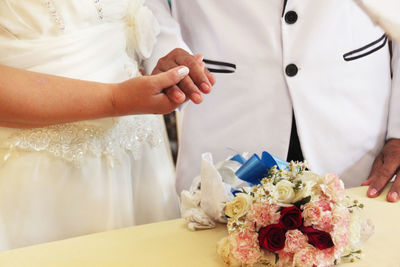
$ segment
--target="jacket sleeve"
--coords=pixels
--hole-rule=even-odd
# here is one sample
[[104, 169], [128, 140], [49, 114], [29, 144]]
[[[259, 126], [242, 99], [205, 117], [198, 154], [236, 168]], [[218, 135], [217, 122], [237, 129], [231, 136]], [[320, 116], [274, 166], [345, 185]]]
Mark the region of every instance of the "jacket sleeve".
[[182, 39], [181, 33], [179, 25], [176, 20], [172, 17], [169, 5], [167, 0], [146, 0], [145, 4], [153, 13], [157, 19], [160, 25], [160, 33], [156, 44], [152, 53], [151, 57], [143, 62], [143, 66], [147, 74], [151, 73], [157, 63], [159, 59], [167, 54], [172, 50], [176, 48], [182, 48], [191, 53], [189, 49]]
[[393, 51], [392, 64], [392, 70], [393, 74], [392, 81], [392, 87], [391, 96], [389, 104], [389, 112], [387, 134], [387, 139], [400, 138], [400, 45], [400, 16], [398, 15], [400, 11], [400, 0], [354, 0], [370, 17], [376, 24], [380, 25], [393, 40], [392, 53]]
[[400, 0], [354, 0], [368, 14], [374, 22], [382, 27], [392, 39], [394, 39], [400, 42], [400, 18], [399, 14], [400, 10]]
[[400, 47], [398, 42], [393, 42], [393, 47], [392, 70], [393, 74], [392, 83], [392, 89], [389, 107], [389, 115], [388, 124], [387, 139], [400, 138]]

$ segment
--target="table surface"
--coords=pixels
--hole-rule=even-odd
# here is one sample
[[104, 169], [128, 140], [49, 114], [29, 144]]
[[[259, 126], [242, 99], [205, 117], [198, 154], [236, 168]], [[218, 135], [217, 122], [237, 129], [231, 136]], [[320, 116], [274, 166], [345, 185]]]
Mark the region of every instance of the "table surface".
[[[61, 267], [66, 266], [82, 267], [99, 266], [158, 266], [185, 267], [189, 266], [224, 267], [223, 263], [216, 252], [216, 242], [227, 234], [224, 225], [220, 225], [215, 229], [193, 232], [186, 229], [184, 220], [179, 219], [170, 221], [127, 228], [69, 239], [0, 253], [0, 266], [38, 266], [42, 267], [53, 266]], [[366, 205], [364, 214], [373, 220], [375, 227], [375, 233], [364, 246], [365, 258], [354, 263], [340, 265], [353, 267], [366, 266], [400, 267], [400, 246], [398, 242], [400, 238], [400, 208], [399, 204], [387, 203], [383, 195], [376, 199], [369, 199], [365, 197], [366, 187], [361, 187], [348, 190], [349, 194], [355, 196]]]

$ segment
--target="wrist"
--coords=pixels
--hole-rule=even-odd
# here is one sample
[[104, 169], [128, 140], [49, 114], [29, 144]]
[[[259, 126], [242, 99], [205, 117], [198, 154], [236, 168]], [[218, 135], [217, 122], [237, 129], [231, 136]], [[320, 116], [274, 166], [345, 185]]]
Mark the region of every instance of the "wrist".
[[132, 85], [130, 82], [131, 80], [113, 84], [110, 85], [110, 93], [109, 98], [111, 109], [113, 116], [118, 116], [133, 115], [138, 113], [136, 108], [140, 102], [135, 101], [136, 97], [132, 93]]
[[124, 83], [125, 82], [123, 82], [119, 83], [109, 84], [108, 89], [108, 98], [110, 105], [110, 112], [112, 115], [113, 116], [120, 116], [124, 115], [121, 109], [121, 104], [119, 98], [120, 100], [121, 91], [123, 91]]

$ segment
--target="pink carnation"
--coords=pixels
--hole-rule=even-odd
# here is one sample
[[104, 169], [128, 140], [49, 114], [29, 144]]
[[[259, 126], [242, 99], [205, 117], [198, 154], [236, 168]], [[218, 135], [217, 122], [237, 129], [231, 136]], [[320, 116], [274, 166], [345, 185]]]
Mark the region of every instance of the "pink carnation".
[[261, 257], [261, 253], [260, 248], [258, 244], [258, 235], [256, 232], [245, 230], [239, 231], [232, 233], [229, 237], [229, 241], [232, 247], [232, 254], [234, 258], [245, 264], [249, 264], [249, 265], [257, 263], [260, 257]]
[[332, 220], [334, 224], [339, 225], [344, 228], [348, 228], [350, 224], [351, 217], [349, 212], [347, 208], [343, 207], [335, 207], [332, 211]]
[[333, 230], [333, 224], [332, 217], [331, 213], [327, 212], [324, 212], [323, 214], [318, 221], [317, 220], [316, 227], [317, 229], [322, 231], [329, 232]]
[[295, 254], [293, 258], [293, 266], [303, 267], [311, 267], [315, 266], [315, 263], [317, 259], [316, 255], [317, 257], [316, 251], [317, 249], [311, 246], [307, 246]]
[[331, 211], [331, 204], [332, 202], [327, 198], [322, 195], [318, 198], [320, 199], [316, 202], [316, 206], [317, 204], [322, 210], [323, 211]]
[[344, 248], [348, 245], [350, 240], [349, 233], [347, 229], [348, 228], [335, 227], [335, 229], [333, 233], [332, 234], [332, 238], [334, 243], [337, 248]]
[[256, 223], [256, 229], [257, 231], [261, 228], [269, 225], [278, 223], [280, 217], [280, 213], [277, 212], [279, 208], [279, 206], [266, 203], [258, 202], [252, 204], [252, 206], [250, 210], [247, 215], [247, 219], [255, 223]]
[[[317, 202], [310, 202], [305, 205], [304, 206], [302, 215], [304, 219], [304, 225], [307, 226], [314, 226], [316, 229], [328, 232], [332, 231], [333, 227], [332, 216], [330, 211], [325, 211], [324, 212], [320, 205], [321, 203], [325, 210], [326, 209], [329, 202], [324, 201], [321, 201]], [[329, 207], [330, 209], [330, 204]]]
[[342, 181], [340, 179], [336, 174], [327, 174], [324, 176], [325, 180], [326, 189], [324, 193], [328, 195], [330, 197], [335, 201], [339, 201], [343, 199], [346, 195], [344, 185]]
[[292, 265], [294, 253], [284, 252], [286, 251], [282, 250], [278, 252], [279, 260], [276, 266], [277, 267], [283, 267], [290, 266]]
[[316, 224], [320, 219], [322, 215], [322, 208], [315, 204], [317, 203], [310, 202], [305, 205], [304, 204], [302, 215], [304, 219], [304, 225], [306, 226], [310, 226]]
[[335, 257], [335, 248], [333, 247], [330, 248], [322, 250], [316, 250], [316, 265], [319, 267], [329, 267], [334, 265]]
[[307, 237], [300, 231], [296, 229], [297, 230], [290, 230], [286, 232], [286, 239], [285, 244], [284, 251], [290, 253], [295, 253], [306, 247], [307, 243]]

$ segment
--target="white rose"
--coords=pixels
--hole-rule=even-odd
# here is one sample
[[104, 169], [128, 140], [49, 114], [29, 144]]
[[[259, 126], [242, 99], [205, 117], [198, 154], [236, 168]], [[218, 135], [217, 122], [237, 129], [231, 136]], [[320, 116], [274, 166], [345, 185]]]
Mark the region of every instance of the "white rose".
[[278, 203], [283, 204], [291, 204], [295, 197], [294, 186], [294, 184], [287, 180], [280, 180], [276, 185], [276, 192], [278, 197], [277, 199]]
[[298, 190], [294, 199], [293, 198], [293, 202], [296, 202], [301, 200], [309, 196], [313, 196], [313, 188], [315, 184], [315, 182], [310, 180], [311, 181], [302, 181], [302, 185], [301, 186]]
[[236, 219], [241, 217], [246, 214], [250, 207], [252, 203], [252, 198], [250, 195], [242, 193], [238, 193], [234, 199], [226, 204], [225, 213], [228, 217]]

